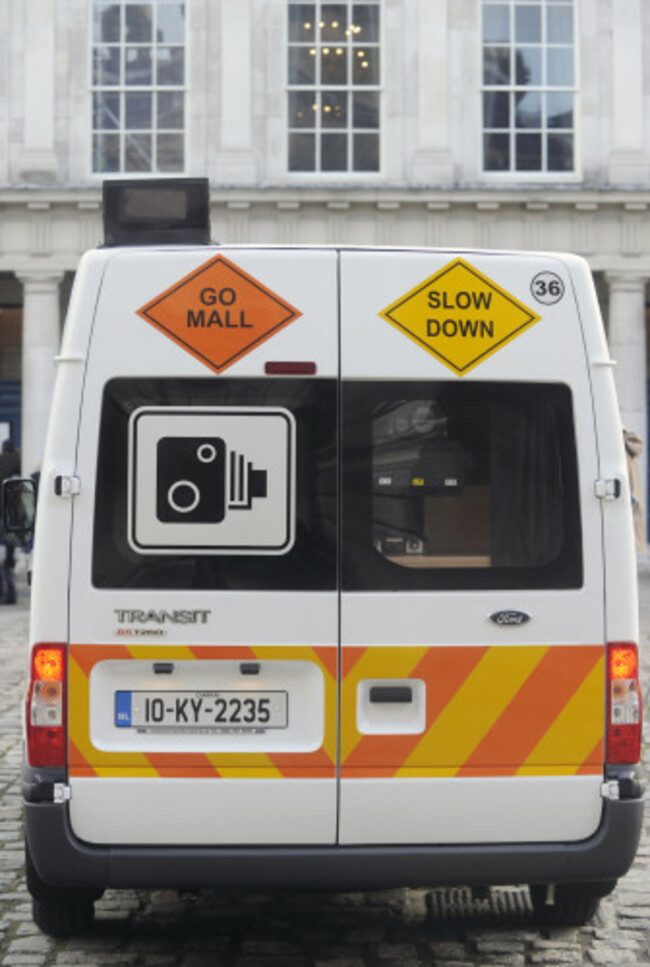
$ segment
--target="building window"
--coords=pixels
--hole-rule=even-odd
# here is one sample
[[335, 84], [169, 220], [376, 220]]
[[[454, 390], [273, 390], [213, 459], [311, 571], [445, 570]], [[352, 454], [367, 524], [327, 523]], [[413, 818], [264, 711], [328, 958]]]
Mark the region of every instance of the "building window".
[[291, 172], [377, 172], [380, 165], [379, 129], [380, 123], [380, 0], [367, 0], [363, 2], [315, 3], [297, 3], [290, 0], [288, 7], [288, 165]]
[[575, 171], [576, 66], [575, 61], [573, 0], [482, 0], [483, 81], [483, 167], [486, 172], [566, 173]]
[[93, 0], [92, 72], [92, 169], [101, 174], [117, 172], [182, 172], [185, 167], [184, 129], [185, 125], [185, 4], [166, 0], [124, 1], [117, 3]]

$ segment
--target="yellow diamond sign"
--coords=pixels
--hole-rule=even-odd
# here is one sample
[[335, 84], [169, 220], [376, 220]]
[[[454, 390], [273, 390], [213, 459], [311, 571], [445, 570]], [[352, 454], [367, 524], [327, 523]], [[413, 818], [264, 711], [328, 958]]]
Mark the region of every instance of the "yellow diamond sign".
[[462, 259], [457, 259], [417, 286], [378, 314], [436, 357], [454, 372], [463, 375], [542, 318], [494, 282]]

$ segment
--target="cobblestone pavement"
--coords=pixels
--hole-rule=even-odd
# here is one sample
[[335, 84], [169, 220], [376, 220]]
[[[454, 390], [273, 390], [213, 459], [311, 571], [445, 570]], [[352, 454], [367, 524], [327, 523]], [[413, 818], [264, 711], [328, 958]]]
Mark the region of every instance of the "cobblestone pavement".
[[[27, 622], [26, 589], [16, 607], [0, 607], [0, 666], [3, 670], [0, 697], [0, 964], [5, 965], [87, 965], [165, 967], [215, 965], [238, 967], [409, 967], [420, 965], [451, 967], [588, 964], [607, 965], [632, 964], [650, 966], [650, 808], [647, 813], [645, 832], [636, 864], [611, 897], [604, 899], [593, 923], [581, 929], [539, 930], [533, 923], [526, 888], [491, 890], [473, 898], [469, 890], [400, 890], [374, 894], [312, 894], [225, 896], [210, 891], [178, 895], [171, 891], [108, 891], [98, 904], [94, 931], [74, 940], [56, 941], [42, 935], [33, 924], [24, 881], [19, 790], [21, 697]], [[645, 695], [650, 695], [650, 572], [641, 576]], [[645, 762], [650, 765], [650, 703], [646, 702]]]

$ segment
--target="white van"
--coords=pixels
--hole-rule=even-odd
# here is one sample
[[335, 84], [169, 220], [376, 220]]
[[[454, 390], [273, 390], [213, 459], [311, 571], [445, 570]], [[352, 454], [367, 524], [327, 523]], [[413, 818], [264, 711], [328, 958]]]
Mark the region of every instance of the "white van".
[[[86, 929], [104, 888], [221, 887], [354, 889], [529, 883], [534, 910], [550, 923], [583, 923], [633, 862], [643, 820], [636, 575], [629, 487], [610, 360], [588, 266], [575, 256], [507, 252], [211, 245], [207, 243], [207, 185], [183, 180], [106, 185], [107, 246], [84, 255], [75, 282], [61, 352], [39, 494], [34, 563], [24, 782], [28, 881], [37, 925], [52, 934]], [[8, 488], [8, 504], [22, 506], [25, 483]]]

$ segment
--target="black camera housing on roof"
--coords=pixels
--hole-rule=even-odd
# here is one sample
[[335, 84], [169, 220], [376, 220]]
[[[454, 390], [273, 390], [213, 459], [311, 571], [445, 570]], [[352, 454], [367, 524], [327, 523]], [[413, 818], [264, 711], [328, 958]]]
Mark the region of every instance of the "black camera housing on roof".
[[163, 244], [207, 245], [210, 241], [210, 211], [209, 180], [205, 178], [154, 178], [150, 179], [119, 179], [103, 181], [103, 194], [104, 243], [106, 247]]

